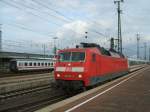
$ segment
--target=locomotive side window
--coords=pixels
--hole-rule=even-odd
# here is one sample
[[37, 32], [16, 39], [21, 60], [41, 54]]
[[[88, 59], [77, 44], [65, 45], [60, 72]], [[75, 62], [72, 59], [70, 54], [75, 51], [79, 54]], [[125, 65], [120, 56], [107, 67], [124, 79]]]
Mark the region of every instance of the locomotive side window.
[[103, 48], [101, 48], [101, 52], [102, 54], [107, 56], [111, 56], [110, 52], [107, 50]]
[[96, 54], [92, 54], [92, 62], [95, 62], [96, 60]]

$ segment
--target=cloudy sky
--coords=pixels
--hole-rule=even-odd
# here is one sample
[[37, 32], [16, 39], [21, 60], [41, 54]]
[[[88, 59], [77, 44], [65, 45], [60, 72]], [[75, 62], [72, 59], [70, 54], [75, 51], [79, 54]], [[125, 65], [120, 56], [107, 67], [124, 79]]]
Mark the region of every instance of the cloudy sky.
[[[28, 52], [39, 53], [43, 53], [44, 47], [47, 53], [51, 52], [54, 45], [54, 37], [59, 37], [56, 41], [57, 46], [60, 48], [70, 47], [74, 46], [78, 43], [83, 42], [95, 42], [107, 48], [109, 47], [109, 43], [110, 37], [117, 37], [117, 13], [116, 8], [118, 7], [114, 4], [114, 0], [0, 0], [0, 22], [3, 32], [2, 36], [3, 40], [3, 50], [11, 51]], [[149, 8], [150, 0], [124, 0], [124, 3], [121, 4], [121, 9], [123, 10], [122, 15], [122, 25], [123, 45], [125, 54], [132, 57], [136, 56], [136, 34], [139, 33], [141, 38], [140, 43], [141, 50], [141, 54], [145, 53], [143, 48], [145, 41], [147, 44], [147, 48], [149, 47], [150, 39], [150, 6]], [[88, 32], [88, 39], [85, 39], [85, 32]]]

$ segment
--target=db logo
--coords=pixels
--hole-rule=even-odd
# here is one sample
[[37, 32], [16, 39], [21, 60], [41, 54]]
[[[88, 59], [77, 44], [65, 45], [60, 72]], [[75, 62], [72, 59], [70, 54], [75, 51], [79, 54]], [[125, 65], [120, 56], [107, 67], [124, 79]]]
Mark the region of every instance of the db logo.
[[66, 67], [66, 70], [64, 70], [68, 72], [72, 71], [72, 68], [71, 67]]

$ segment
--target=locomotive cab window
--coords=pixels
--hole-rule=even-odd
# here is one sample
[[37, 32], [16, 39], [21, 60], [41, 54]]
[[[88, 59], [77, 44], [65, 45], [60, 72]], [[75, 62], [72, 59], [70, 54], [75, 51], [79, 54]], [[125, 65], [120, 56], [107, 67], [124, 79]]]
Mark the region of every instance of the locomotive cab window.
[[60, 60], [60, 61], [65, 62], [70, 61], [71, 53], [72, 52], [64, 52], [59, 54]]
[[84, 61], [85, 57], [85, 52], [72, 52], [71, 62], [72, 61], [76, 61], [74, 62], [79, 61]]
[[85, 52], [64, 52], [59, 54], [60, 60], [62, 62], [78, 62], [86, 60], [85, 59]]

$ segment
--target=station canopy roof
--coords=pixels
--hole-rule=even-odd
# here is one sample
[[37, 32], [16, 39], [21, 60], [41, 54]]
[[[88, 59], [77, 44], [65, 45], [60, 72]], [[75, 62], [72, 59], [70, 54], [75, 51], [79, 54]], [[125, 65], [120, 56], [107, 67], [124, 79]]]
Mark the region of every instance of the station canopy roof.
[[0, 58], [9, 58], [13, 59], [20, 58], [18, 59], [25, 58], [30, 58], [41, 59], [45, 59], [45, 58], [49, 59], [54, 57], [54, 55], [50, 55], [36, 54], [24, 53], [10, 52], [2, 52], [4, 51], [0, 52]]

